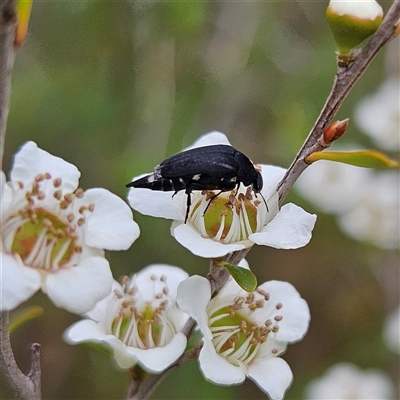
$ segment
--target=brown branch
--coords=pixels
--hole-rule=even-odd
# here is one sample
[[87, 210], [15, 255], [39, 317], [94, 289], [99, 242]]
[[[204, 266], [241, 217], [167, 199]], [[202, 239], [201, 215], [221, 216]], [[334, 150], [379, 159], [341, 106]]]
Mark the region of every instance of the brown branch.
[[12, 350], [10, 340], [8, 328], [9, 322], [9, 316], [8, 312], [2, 312], [0, 316], [0, 367], [15, 393], [17, 398], [25, 400], [40, 400], [41, 396], [41, 387], [40, 382], [41, 378], [40, 357], [40, 344], [31, 344], [31, 369], [28, 375], [23, 374], [16, 363]]
[[[334, 80], [333, 88], [319, 116], [302, 147], [278, 187], [278, 192], [281, 204], [295, 182], [308, 165], [304, 160], [310, 154], [316, 151], [322, 151], [325, 147], [320, 144], [318, 140], [336, 114], [347, 95], [380, 49], [392, 38], [396, 35], [397, 24], [400, 16], [400, 0], [396, 0], [393, 4], [381, 26], [351, 66], [346, 68], [340, 66]], [[151, 375], [143, 381], [133, 380], [129, 390], [127, 399], [134, 400], [141, 400], [147, 398], [169, 372], [190, 359], [197, 357], [199, 349], [197, 346], [183, 355], [178, 361], [161, 374]], [[229, 272], [218, 264], [220, 260], [210, 259], [210, 272], [207, 277], [210, 281], [212, 297], [216, 295], [226, 283], [229, 277]], [[235, 252], [226, 256], [225, 261], [237, 265], [246, 255], [251, 248]], [[197, 322], [190, 317], [182, 331], [186, 336], [190, 335]]]
[[153, 374], [148, 376], [144, 381], [139, 381], [133, 380], [129, 388], [126, 400], [143, 400], [147, 398], [155, 389], [164, 378], [171, 372], [186, 362], [192, 359], [197, 358], [201, 347], [201, 345], [197, 345], [190, 350], [185, 353], [172, 365], [168, 369], [157, 375]]
[[[5, 136], [10, 101], [11, 87], [11, 76], [16, 54], [15, 37], [17, 25], [17, 15], [16, 8], [17, 0], [2, 0], [0, 3], [0, 166], [2, 166], [4, 152]], [[10, 341], [9, 332], [9, 314], [7, 310], [0, 313], [0, 368], [14, 391], [17, 398], [25, 400], [40, 400], [41, 394], [40, 344], [31, 344], [31, 369], [28, 375], [23, 374], [19, 368], [15, 360]]]
[[390, 40], [396, 36], [396, 29], [398, 28], [400, 15], [400, 1], [396, 0], [392, 5], [380, 27], [370, 40], [362, 52], [358, 55], [353, 63], [348, 67], [344, 67], [339, 64], [338, 71], [334, 80], [333, 87], [323, 108], [308, 136], [293, 162], [278, 186], [278, 191], [280, 204], [282, 204], [289, 191], [304, 170], [309, 166], [304, 159], [312, 153], [318, 151], [323, 151], [324, 147], [319, 144], [318, 140], [334, 117], [351, 89], [361, 76], [379, 50]]
[[15, 39], [15, 35], [17, 24], [16, 6], [17, 0], [4, 0], [0, 2], [0, 166], [2, 166], [3, 157], [4, 153], [5, 135], [9, 108], [11, 88], [11, 74], [14, 63], [16, 50], [14, 45]]

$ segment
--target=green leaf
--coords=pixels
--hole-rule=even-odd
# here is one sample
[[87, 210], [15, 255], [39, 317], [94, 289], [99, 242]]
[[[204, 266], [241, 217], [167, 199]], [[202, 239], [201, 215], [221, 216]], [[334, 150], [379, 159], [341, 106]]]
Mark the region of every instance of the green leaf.
[[32, 306], [25, 308], [12, 315], [11, 319], [10, 317], [9, 330], [10, 334], [14, 332], [23, 325], [29, 321], [36, 318], [41, 316], [42, 315], [44, 311], [42, 307], [38, 306]]
[[391, 159], [384, 154], [373, 150], [362, 150], [358, 151], [328, 152], [329, 151], [321, 152], [316, 152], [306, 157], [305, 162], [312, 163], [319, 160], [325, 160], [344, 163], [360, 167], [384, 169], [391, 168], [395, 168], [399, 166], [399, 162]]
[[242, 289], [248, 292], [251, 292], [255, 290], [257, 286], [257, 280], [255, 275], [248, 269], [227, 263], [223, 263], [223, 266], [228, 270], [230, 274]]

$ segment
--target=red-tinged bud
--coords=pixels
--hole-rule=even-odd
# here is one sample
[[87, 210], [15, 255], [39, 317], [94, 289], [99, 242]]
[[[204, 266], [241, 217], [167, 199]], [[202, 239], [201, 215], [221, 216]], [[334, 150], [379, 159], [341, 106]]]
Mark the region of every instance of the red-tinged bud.
[[17, 2], [17, 15], [18, 21], [15, 34], [15, 39], [14, 44], [17, 49], [22, 45], [26, 38], [27, 34], [32, 5], [32, 0], [21, 0]]
[[394, 36], [396, 36], [400, 34], [400, 19], [399, 19], [396, 24], [396, 28]]
[[329, 147], [331, 144], [342, 136], [346, 130], [348, 125], [349, 120], [347, 117], [347, 119], [340, 121], [336, 121], [330, 125], [329, 126], [324, 132], [320, 140], [320, 144], [324, 147]]

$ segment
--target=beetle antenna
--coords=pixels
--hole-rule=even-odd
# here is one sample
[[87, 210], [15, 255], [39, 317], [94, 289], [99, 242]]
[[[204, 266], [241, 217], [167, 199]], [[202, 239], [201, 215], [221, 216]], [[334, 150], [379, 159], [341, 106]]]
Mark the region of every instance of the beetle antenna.
[[[267, 211], [268, 213], [269, 211], [269, 209], [266, 201], [264, 197], [260, 191], [258, 194], [260, 194], [265, 204]], [[257, 193], [255, 193], [256, 197], [257, 195]]]

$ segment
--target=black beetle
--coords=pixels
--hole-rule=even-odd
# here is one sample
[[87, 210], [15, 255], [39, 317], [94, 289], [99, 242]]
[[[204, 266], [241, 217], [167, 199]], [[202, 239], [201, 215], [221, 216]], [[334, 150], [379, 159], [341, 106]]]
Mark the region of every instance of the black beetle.
[[260, 172], [249, 159], [248, 157], [230, 145], [210, 145], [207, 146], [195, 148], [184, 151], [172, 156], [156, 166], [153, 173], [145, 176], [127, 184], [126, 187], [145, 188], [160, 191], [174, 191], [173, 197], [179, 191], [184, 190], [187, 195], [187, 207], [185, 221], [186, 224], [189, 213], [191, 202], [191, 192], [194, 190], [220, 190], [220, 192], [212, 197], [210, 201], [221, 193], [226, 191], [230, 191], [238, 187], [242, 183], [246, 186], [252, 186], [253, 190], [256, 194], [260, 192], [263, 186], [263, 180]]

